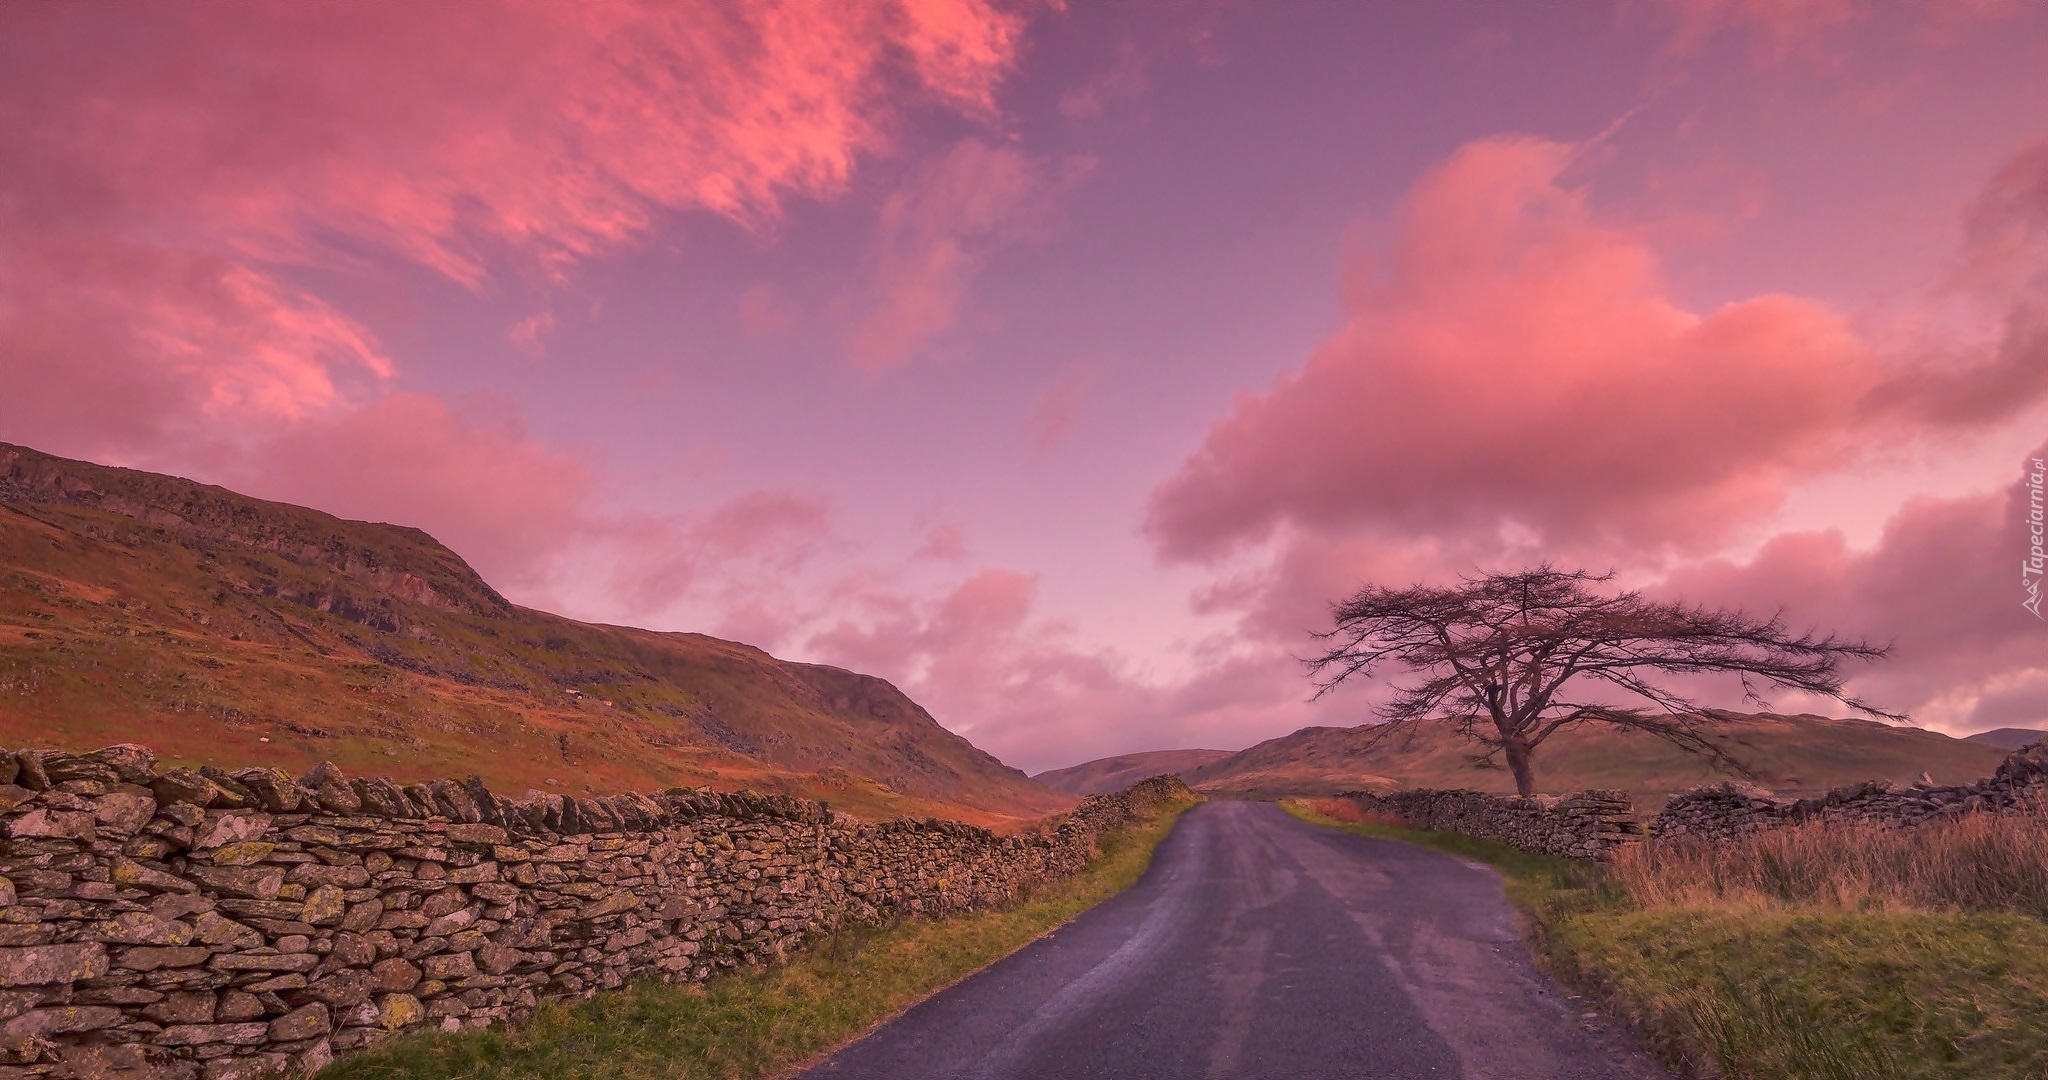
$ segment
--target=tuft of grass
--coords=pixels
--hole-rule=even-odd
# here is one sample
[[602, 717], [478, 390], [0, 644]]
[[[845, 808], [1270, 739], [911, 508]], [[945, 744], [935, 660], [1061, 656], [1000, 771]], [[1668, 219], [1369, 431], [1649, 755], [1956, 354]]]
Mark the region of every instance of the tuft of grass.
[[320, 1073], [322, 1080], [613, 1078], [620, 1080], [735, 1080], [781, 1075], [836, 1048], [930, 995], [1015, 951], [1137, 881], [1179, 815], [1195, 802], [1186, 800], [1163, 805], [1150, 822], [1101, 838], [1099, 856], [1080, 875], [1042, 887], [1011, 909], [933, 919], [911, 918], [885, 927], [853, 930], [822, 940], [783, 965], [720, 976], [703, 985], [672, 986], [648, 980], [580, 1002], [546, 1002], [521, 1026], [450, 1033], [410, 1033], [338, 1062]]
[[[1850, 857], [1819, 837], [1761, 839], [1750, 851], [1730, 850], [1715, 864], [1653, 844], [1611, 868], [1528, 853], [1491, 841], [1375, 823], [1345, 823], [1318, 812], [1318, 805], [1293, 801], [1288, 811], [1310, 822], [1443, 850], [1499, 869], [1509, 897], [1529, 918], [1536, 955], [1552, 973], [1635, 1026], [1650, 1044], [1687, 1074], [1743, 1080], [1946, 1080], [2048, 1077], [2048, 923], [2011, 910], [1965, 911], [1956, 897], [1997, 897], [2005, 893], [1952, 887], [1935, 910], [1914, 910], [1901, 898], [1845, 906], [1837, 892], [1822, 888], [1760, 889], [1734, 867], [1777, 868], [1775, 881], [1809, 881], [1820, 862], [1783, 863], [1780, 842], [1813, 858]], [[1974, 822], [1964, 832], [1888, 838], [1884, 843], [1928, 846], [1964, 869], [1988, 823]], [[1837, 832], [1823, 838], [1832, 845], [1870, 839]], [[1858, 885], [1849, 890], [1856, 897], [1890, 896]], [[1701, 889], [1719, 869], [1722, 892]], [[1959, 880], [1936, 873], [1916, 881]]]

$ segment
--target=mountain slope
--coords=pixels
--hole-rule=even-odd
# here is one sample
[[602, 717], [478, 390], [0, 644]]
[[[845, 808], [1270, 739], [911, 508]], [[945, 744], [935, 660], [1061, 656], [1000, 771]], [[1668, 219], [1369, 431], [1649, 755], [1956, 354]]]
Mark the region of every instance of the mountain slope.
[[1144, 752], [1097, 759], [1077, 765], [1035, 774], [1032, 779], [1056, 790], [1078, 795], [1111, 793], [1139, 780], [1162, 774], [1175, 774], [1233, 756], [1233, 751], [1201, 749], [1186, 749]]
[[[1456, 736], [1445, 721], [1382, 738], [1371, 728], [1310, 727], [1179, 773], [1191, 786], [1208, 793], [1244, 795], [1317, 794], [1360, 788], [1431, 787], [1513, 792], [1513, 781], [1503, 768], [1478, 768], [1469, 759], [1474, 745]], [[1909, 783], [1926, 771], [1938, 782], [1959, 782], [1989, 775], [2006, 753], [2002, 749], [1921, 729], [1853, 719], [1718, 712], [1710, 714], [1710, 737], [1757, 772], [1757, 782], [1785, 794], [1816, 794], [1841, 784], [1887, 778]], [[1590, 725], [1561, 731], [1536, 752], [1536, 779], [1540, 792], [1561, 793], [1589, 788], [1617, 788], [1635, 793], [1639, 806], [1657, 806], [1674, 791], [1734, 777], [1643, 733]]]
[[1038, 816], [1072, 804], [941, 726], [888, 682], [831, 667], [784, 662], [754, 648], [709, 637], [588, 624], [508, 603], [451, 550], [417, 529], [352, 521], [166, 476], [75, 462], [0, 443], [0, 728], [7, 743], [88, 746], [139, 740], [172, 757], [301, 767], [330, 758], [355, 771], [429, 777], [475, 771], [501, 789], [640, 788], [685, 784], [745, 785], [816, 795], [862, 813], [925, 813], [966, 806], [995, 817]]
[[2048, 738], [2048, 730], [2025, 728], [2013, 728], [2009, 727], [1989, 730], [1966, 736], [1965, 741], [1974, 742], [2009, 750], [2021, 749]]

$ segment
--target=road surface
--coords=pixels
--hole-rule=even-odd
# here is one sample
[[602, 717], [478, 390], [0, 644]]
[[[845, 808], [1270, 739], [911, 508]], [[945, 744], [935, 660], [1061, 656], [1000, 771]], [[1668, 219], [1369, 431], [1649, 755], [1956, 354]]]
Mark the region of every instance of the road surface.
[[808, 1080], [1078, 1080], [1082, 1078], [1370, 1078], [1374, 1080], [1669, 1080], [1666, 1074], [1533, 969], [1496, 875], [1450, 856], [1301, 823], [1271, 804], [1212, 801], [1185, 814], [1138, 884], [1045, 938], [920, 1004], [800, 1075]]

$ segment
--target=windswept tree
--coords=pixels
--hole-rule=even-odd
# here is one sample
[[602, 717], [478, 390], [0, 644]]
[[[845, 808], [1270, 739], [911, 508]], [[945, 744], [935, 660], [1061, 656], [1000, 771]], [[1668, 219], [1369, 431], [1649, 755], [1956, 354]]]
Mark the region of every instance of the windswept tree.
[[1743, 612], [1646, 599], [1639, 592], [1603, 590], [1613, 576], [1561, 571], [1546, 564], [1530, 570], [1465, 578], [1457, 586], [1392, 588], [1371, 584], [1334, 606], [1335, 629], [1317, 636], [1329, 647], [1306, 662], [1322, 696], [1353, 676], [1373, 677], [1384, 665], [1396, 665], [1416, 677], [1378, 708], [1388, 734], [1432, 718], [1447, 718], [1456, 731], [1480, 744], [1483, 762], [1504, 758], [1521, 795], [1534, 794], [1534, 752], [1554, 733], [1574, 725], [1603, 724], [1642, 731], [1747, 777], [1753, 773], [1708, 736], [1698, 704], [1658, 681], [1669, 676], [1727, 674], [1739, 677], [1746, 700], [1768, 708], [1760, 694], [1770, 687], [1826, 696], [1873, 717], [1904, 720], [1847, 695], [1839, 669], [1843, 662], [1879, 660], [1889, 649], [1858, 641], [1788, 632], [1778, 614], [1762, 621]]

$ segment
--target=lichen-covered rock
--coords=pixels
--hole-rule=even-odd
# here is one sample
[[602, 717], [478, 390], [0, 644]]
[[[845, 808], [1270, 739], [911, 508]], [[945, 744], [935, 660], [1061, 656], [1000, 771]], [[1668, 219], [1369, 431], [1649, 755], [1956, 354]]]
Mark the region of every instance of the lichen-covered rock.
[[186, 804], [203, 807], [210, 804], [220, 793], [211, 781], [195, 770], [178, 766], [160, 775], [149, 784], [159, 804]]
[[425, 1010], [420, 1000], [407, 993], [390, 993], [378, 999], [378, 1014], [377, 1023], [386, 1030], [397, 1030], [417, 1023], [425, 1018]]
[[0, 1045], [17, 1045], [30, 1039], [45, 1040], [58, 1035], [95, 1031], [121, 1023], [126, 1018], [120, 1009], [103, 1006], [59, 1006], [32, 1010], [0, 1024]]
[[87, 760], [103, 765], [113, 770], [120, 782], [135, 785], [149, 785], [156, 777], [154, 753], [146, 748], [135, 744], [121, 744], [100, 749], [82, 756]]
[[94, 801], [93, 813], [98, 825], [109, 830], [115, 836], [125, 838], [133, 835], [149, 822], [156, 812], [156, 800], [148, 790], [136, 786], [112, 792]]
[[203, 825], [195, 831], [191, 847], [195, 850], [213, 849], [261, 838], [271, 827], [272, 819], [266, 814], [230, 812], [209, 816]]
[[106, 975], [109, 964], [106, 946], [96, 942], [52, 944], [16, 948], [0, 948], [0, 988], [69, 984]]
[[269, 1039], [269, 1025], [258, 1022], [170, 1025], [155, 1036], [153, 1041], [164, 1047], [192, 1047], [225, 1044], [233, 1046], [260, 1046]]
[[294, 1042], [326, 1035], [333, 1029], [328, 1007], [324, 1003], [316, 1002], [295, 1009], [269, 1022], [267, 1035], [271, 1042]]
[[115, 944], [181, 946], [188, 944], [194, 938], [194, 928], [189, 924], [176, 920], [163, 920], [147, 912], [138, 911], [121, 913], [110, 919], [90, 924], [84, 930], [93, 941]]
[[241, 769], [230, 775], [256, 796], [263, 810], [274, 814], [289, 813], [299, 810], [305, 798], [304, 793], [290, 775], [282, 770], [273, 767]]
[[162, 1025], [185, 1024], [207, 1024], [214, 1021], [217, 998], [212, 992], [193, 992], [180, 991], [167, 994], [160, 1000], [144, 1007], [140, 1013], [146, 1018]]
[[6, 821], [5, 836], [16, 839], [50, 838], [92, 841], [96, 823], [90, 812], [56, 810], [37, 807]]

